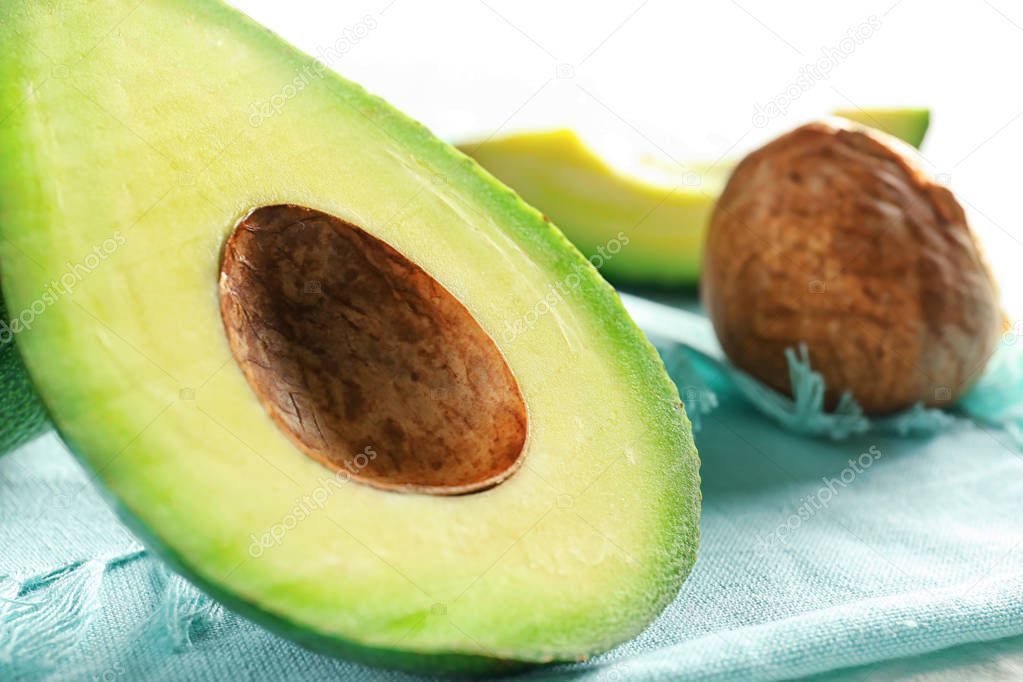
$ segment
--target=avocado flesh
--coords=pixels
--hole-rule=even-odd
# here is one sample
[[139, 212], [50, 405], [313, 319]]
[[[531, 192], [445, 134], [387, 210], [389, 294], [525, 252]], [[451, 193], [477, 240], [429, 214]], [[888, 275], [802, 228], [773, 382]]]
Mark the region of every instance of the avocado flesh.
[[[612, 289], [543, 217], [461, 154], [359, 87], [316, 68], [313, 61], [235, 11], [215, 2], [100, 2], [61, 5], [25, 1], [7, 2], [0, 11], [0, 35], [6, 50], [0, 89], [0, 251], [4, 297], [12, 316], [31, 307], [70, 270], [82, 275], [69, 292], [56, 296], [16, 339], [32, 381], [62, 438], [113, 497], [125, 521], [165, 560], [227, 605], [290, 638], [328, 653], [414, 670], [480, 671], [515, 662], [574, 660], [635, 636], [673, 598], [695, 559], [699, 513], [698, 460], [679, 397], [655, 352], [625, 313]], [[267, 416], [230, 352], [218, 306], [217, 284], [222, 248], [233, 227], [256, 206], [303, 205], [359, 226], [421, 266], [458, 299], [495, 341], [518, 382], [530, 419], [522, 469], [489, 491], [454, 497], [395, 493], [352, 482], [337, 484], [332, 472], [300, 451]], [[275, 114], [260, 118], [252, 107], [285, 92], [291, 94]], [[256, 541], [286, 526], [283, 539], [251, 551]], [[507, 331], [519, 319], [531, 324], [512, 338]]]
[[[570, 129], [515, 134], [486, 141], [461, 143], [458, 147], [548, 216], [585, 255], [589, 256], [612, 282], [628, 285], [676, 286], [696, 284], [700, 273], [703, 237], [715, 203], [734, 164], [730, 162], [709, 163], [661, 164], [657, 179], [649, 179], [614, 168], [591, 149]], [[884, 130], [918, 147], [926, 131], [930, 114], [924, 108], [841, 112], [835, 114]], [[623, 241], [622, 234], [629, 242], [619, 253], [607, 256], [600, 250], [613, 240]]]

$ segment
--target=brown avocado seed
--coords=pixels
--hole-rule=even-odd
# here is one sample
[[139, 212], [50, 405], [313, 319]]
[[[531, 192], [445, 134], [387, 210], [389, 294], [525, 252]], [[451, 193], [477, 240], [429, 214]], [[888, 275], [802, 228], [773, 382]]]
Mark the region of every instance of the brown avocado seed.
[[725, 353], [735, 365], [779, 391], [791, 393], [785, 350], [806, 342], [813, 366], [825, 379], [827, 407], [833, 407], [842, 393], [848, 389], [868, 414], [890, 413], [920, 402], [932, 406], [949, 405], [978, 378], [996, 346], [1002, 326], [997, 287], [959, 203], [948, 189], [935, 183], [921, 167], [913, 150], [891, 136], [840, 121], [814, 122], [791, 131], [748, 155], [734, 171], [715, 209], [708, 233], [701, 284], [703, 301]]

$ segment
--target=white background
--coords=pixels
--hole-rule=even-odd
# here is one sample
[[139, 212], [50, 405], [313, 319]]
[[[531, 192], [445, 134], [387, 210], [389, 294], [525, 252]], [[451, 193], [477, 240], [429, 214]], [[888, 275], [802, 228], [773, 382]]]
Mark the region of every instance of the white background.
[[[345, 52], [329, 66], [392, 103], [448, 140], [564, 125], [573, 126], [613, 160], [650, 155], [689, 161], [738, 156], [786, 129], [840, 107], [926, 106], [932, 108], [932, 126], [922, 152], [930, 169], [947, 180], [969, 212], [1004, 288], [1011, 317], [1023, 317], [1023, 232], [1020, 228], [1021, 181], [1020, 162], [1023, 138], [1023, 6], [1003, 0], [944, 3], [915, 0], [845, 3], [817, 3], [621, 1], [615, 3], [488, 0], [362, 0], [339, 3], [236, 0], [235, 5], [312, 55], [334, 45]], [[766, 105], [796, 82], [804, 68], [819, 62], [828, 50], [831, 74], [800, 90], [785, 112], [764, 127], [753, 125], [756, 104]], [[869, 36], [854, 44], [846, 38], [866, 23]]]

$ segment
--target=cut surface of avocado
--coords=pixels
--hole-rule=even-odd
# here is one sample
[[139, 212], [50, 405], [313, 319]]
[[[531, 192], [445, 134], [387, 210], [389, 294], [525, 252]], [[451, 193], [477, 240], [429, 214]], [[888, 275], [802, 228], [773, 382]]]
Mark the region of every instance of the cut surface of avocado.
[[635, 636], [672, 600], [695, 560], [699, 513], [698, 459], [679, 397], [656, 353], [626, 314], [613, 290], [542, 215], [431, 133], [220, 2], [171, 0], [62, 3], [14, 0], [0, 8], [0, 37], [6, 50], [0, 87], [0, 256], [3, 295], [11, 318], [32, 311], [15, 340], [35, 390], [64, 441], [113, 497], [121, 516], [154, 552], [227, 606], [308, 647], [370, 663], [422, 671], [471, 671], [582, 658]]
[[[677, 163], [673, 161], [637, 164], [637, 171], [627, 172], [605, 161], [569, 129], [514, 134], [484, 141], [463, 143], [458, 146], [501, 180], [521, 194], [525, 200], [545, 213], [586, 256], [613, 282], [628, 285], [678, 286], [695, 284], [699, 278], [704, 234], [715, 203], [735, 163], [727, 160], [716, 163]], [[881, 129], [918, 147], [928, 126], [929, 112], [925, 108], [835, 112], [842, 116]]]

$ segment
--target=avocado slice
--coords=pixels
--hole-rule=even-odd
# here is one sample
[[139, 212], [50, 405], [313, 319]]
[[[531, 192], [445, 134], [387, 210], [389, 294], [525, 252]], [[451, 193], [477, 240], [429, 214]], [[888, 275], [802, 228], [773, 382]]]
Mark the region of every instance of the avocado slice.
[[930, 124], [930, 110], [925, 108], [865, 109], [840, 109], [835, 111], [834, 115], [880, 130], [894, 136], [915, 147], [919, 148], [922, 143]]
[[212, 0], [66, 3], [8, 0], [0, 10], [0, 38], [5, 48], [0, 89], [0, 254], [3, 293], [16, 338], [32, 384], [64, 441], [112, 497], [124, 520], [173, 567], [229, 607], [310, 648], [367, 662], [420, 671], [478, 672], [541, 662], [577, 660], [636, 636], [673, 598], [696, 558], [699, 510], [698, 459], [677, 390], [610, 286], [542, 215], [452, 147], [229, 7]]
[[[597, 265], [605, 276], [616, 282], [670, 285], [698, 280], [703, 231], [725, 178], [714, 176], [709, 187], [700, 186], [700, 168], [665, 169], [650, 167], [650, 171], [666, 174], [661, 183], [616, 170], [585, 144], [573, 130], [556, 130], [516, 134], [481, 142], [460, 144], [460, 149], [522, 195], [526, 201], [544, 211], [575, 245]], [[607, 245], [622, 241], [625, 247], [613, 254], [607, 251]]]
[[[731, 161], [715, 163], [660, 164], [642, 163], [631, 174], [613, 167], [582, 141], [576, 133], [568, 129], [522, 133], [458, 145], [504, 183], [517, 190], [526, 201], [548, 214], [567, 236], [611, 280], [619, 284], [669, 287], [695, 284], [699, 280], [703, 238], [713, 207], [734, 165]], [[835, 113], [869, 126], [877, 127], [918, 146], [926, 131], [930, 115], [927, 109], [899, 109], [893, 110], [848, 111]], [[617, 253], [609, 253], [607, 244], [627, 244]]]

